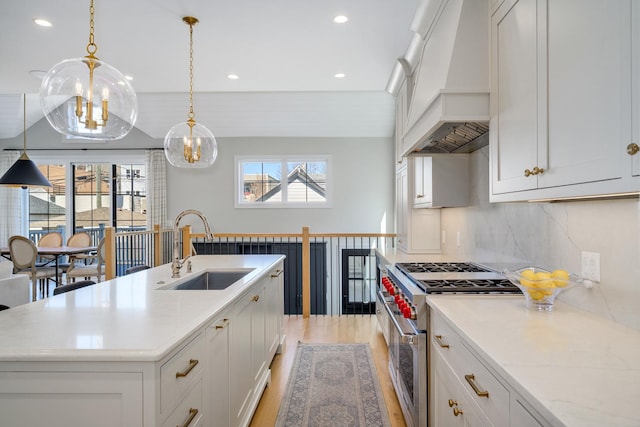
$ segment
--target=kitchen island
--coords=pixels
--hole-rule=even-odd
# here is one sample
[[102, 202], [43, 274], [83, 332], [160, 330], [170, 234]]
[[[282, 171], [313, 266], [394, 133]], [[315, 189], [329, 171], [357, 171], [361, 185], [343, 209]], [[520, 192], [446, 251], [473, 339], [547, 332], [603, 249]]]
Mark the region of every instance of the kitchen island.
[[[527, 426], [531, 425], [588, 427], [617, 426], [640, 426], [640, 414], [637, 407], [640, 397], [640, 332], [557, 301], [552, 312], [539, 312], [526, 309], [523, 296], [429, 295], [427, 300], [432, 312], [432, 322], [430, 334], [433, 355], [431, 363], [442, 382], [449, 392], [440, 406], [435, 402], [434, 414], [437, 420], [442, 413], [454, 419], [448, 399], [456, 401], [463, 416], [470, 416], [474, 412], [496, 425]], [[487, 389], [488, 396], [476, 396], [463, 375], [475, 374], [475, 384], [480, 390]], [[447, 372], [455, 373], [460, 366], [460, 376], [447, 382]], [[471, 397], [466, 402], [467, 408], [462, 408], [466, 393], [463, 389], [468, 390]], [[484, 382], [481, 376], [484, 372], [486, 376]], [[456, 384], [463, 386], [456, 391]]]
[[[283, 255], [203, 255], [191, 257], [192, 272], [182, 271], [179, 278], [171, 279], [171, 268], [168, 264], [0, 312], [0, 412], [6, 425], [92, 426], [247, 425], [269, 378], [269, 363], [284, 339], [282, 332]], [[251, 270], [246, 276], [222, 290], [167, 290], [206, 271], [219, 270]]]

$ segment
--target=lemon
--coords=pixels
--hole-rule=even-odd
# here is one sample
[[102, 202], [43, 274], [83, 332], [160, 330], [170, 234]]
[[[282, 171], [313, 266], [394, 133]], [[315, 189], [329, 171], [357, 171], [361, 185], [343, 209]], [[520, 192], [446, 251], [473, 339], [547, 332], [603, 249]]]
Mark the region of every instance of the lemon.
[[529, 279], [531, 280], [535, 279], [535, 274], [533, 270], [528, 269], [521, 271], [521, 276], [525, 278], [525, 279]]
[[551, 273], [551, 277], [556, 280], [553, 281], [556, 287], [565, 287], [568, 283], [569, 278], [569, 274], [567, 271], [563, 270], [555, 270]]
[[528, 292], [531, 298], [534, 300], [538, 301], [544, 298], [545, 296], [544, 291], [542, 291], [534, 289], [529, 289]]
[[533, 270], [527, 269], [528, 270], [523, 270], [521, 273], [520, 284], [523, 286], [532, 288], [535, 287], [535, 283], [532, 281], [535, 280], [535, 274]]

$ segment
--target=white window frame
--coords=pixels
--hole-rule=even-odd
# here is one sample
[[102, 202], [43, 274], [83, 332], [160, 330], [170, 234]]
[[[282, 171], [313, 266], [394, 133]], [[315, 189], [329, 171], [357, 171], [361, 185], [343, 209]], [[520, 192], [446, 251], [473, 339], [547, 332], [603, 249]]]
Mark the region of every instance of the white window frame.
[[[242, 155], [234, 157], [235, 168], [234, 191], [234, 208], [265, 209], [273, 208], [280, 209], [286, 208], [323, 209], [332, 207], [332, 200], [333, 196], [332, 185], [333, 178], [332, 173], [332, 155], [299, 155]], [[274, 163], [279, 162], [281, 166], [280, 173], [281, 179], [286, 181], [287, 175], [287, 165], [291, 162], [326, 162], [326, 177], [325, 202], [292, 202], [286, 201], [287, 189], [286, 183], [281, 181], [282, 201], [265, 203], [263, 202], [248, 202], [244, 200], [244, 182], [242, 174], [243, 170], [242, 165], [247, 162], [262, 163]]]

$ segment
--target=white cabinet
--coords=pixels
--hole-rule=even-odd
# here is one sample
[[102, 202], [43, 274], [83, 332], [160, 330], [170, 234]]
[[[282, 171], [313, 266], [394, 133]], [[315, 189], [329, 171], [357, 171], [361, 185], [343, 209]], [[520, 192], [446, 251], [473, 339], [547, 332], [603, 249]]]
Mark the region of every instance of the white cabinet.
[[454, 207], [467, 206], [469, 197], [469, 156], [465, 154], [448, 154], [450, 155], [417, 156], [409, 158], [414, 161], [414, 180], [413, 203], [414, 208]]
[[0, 372], [0, 424], [10, 426], [48, 426], [55, 427], [80, 426], [111, 427], [115, 426], [132, 427], [147, 425], [143, 423], [143, 376], [141, 372], [69, 372], [69, 368], [63, 372], [56, 372], [52, 365], [16, 367], [16, 372]]
[[437, 426], [443, 425], [450, 426], [460, 425], [465, 426], [511, 426], [515, 427], [532, 426], [548, 426], [548, 422], [532, 410], [526, 401], [519, 396], [507, 383], [490, 368], [488, 363], [475, 353], [461, 335], [457, 333], [444, 317], [432, 311], [430, 336], [431, 342], [431, 370], [430, 374], [433, 397], [433, 410], [432, 419]]
[[224, 313], [218, 317], [206, 330], [206, 355], [207, 361], [206, 384], [207, 388], [206, 393], [206, 402], [210, 420], [209, 424], [224, 427], [230, 426], [230, 368], [229, 352], [230, 326], [230, 313]]
[[275, 268], [269, 275], [269, 283], [265, 289], [266, 309], [265, 329], [266, 345], [266, 359], [269, 363], [276, 354], [281, 352], [282, 334], [281, 335], [282, 325], [282, 315], [284, 312], [284, 272], [283, 268]]
[[558, 2], [543, 0], [504, 0], [491, 19], [492, 46], [491, 141], [491, 201], [500, 201], [571, 197], [638, 191], [638, 181], [632, 178], [632, 162], [626, 151], [632, 138], [632, 87], [632, 59], [629, 53], [632, 48], [632, 30], [638, 23], [631, 24], [632, 4], [630, 0], [614, 2], [603, 0], [570, 0]]
[[440, 253], [440, 209], [413, 209], [411, 197], [413, 193], [413, 171], [414, 165], [412, 161], [406, 161], [396, 172], [396, 240], [399, 249], [407, 253]]

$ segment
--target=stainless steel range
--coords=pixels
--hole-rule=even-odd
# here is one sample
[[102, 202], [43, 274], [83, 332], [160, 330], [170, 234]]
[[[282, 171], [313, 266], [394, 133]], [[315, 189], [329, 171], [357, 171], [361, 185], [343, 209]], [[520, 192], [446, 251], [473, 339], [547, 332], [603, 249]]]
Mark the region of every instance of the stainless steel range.
[[517, 293], [521, 291], [501, 274], [478, 264], [467, 262], [430, 262], [428, 263], [401, 263], [386, 266], [386, 276], [381, 278], [378, 300], [384, 302], [384, 307], [389, 319], [389, 370], [407, 425], [415, 427], [423, 427], [428, 425], [428, 343], [427, 335], [429, 314], [425, 295], [432, 294], [472, 293], [477, 294], [502, 294]]

